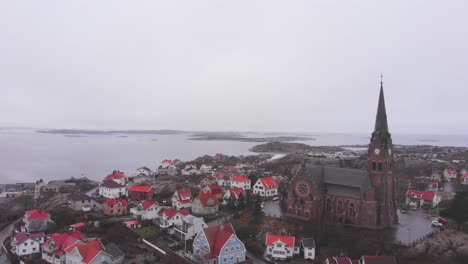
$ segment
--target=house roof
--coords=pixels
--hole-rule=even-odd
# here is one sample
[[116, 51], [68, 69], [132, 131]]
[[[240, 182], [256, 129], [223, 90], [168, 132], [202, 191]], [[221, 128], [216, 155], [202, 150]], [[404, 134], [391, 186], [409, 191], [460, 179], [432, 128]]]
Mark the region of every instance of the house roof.
[[71, 193], [68, 197], [69, 200], [76, 201], [88, 200], [92, 198], [84, 193], [73, 193], [72, 195]]
[[327, 259], [329, 264], [359, 264], [359, 261], [357, 260], [351, 259], [347, 257], [328, 257]]
[[188, 210], [186, 209], [177, 210], [172, 208], [167, 208], [165, 209], [158, 214], [161, 216], [166, 215], [166, 217], [169, 221], [171, 219], [178, 214], [181, 214], [185, 216], [190, 214]]
[[140, 205], [143, 210], [146, 210], [154, 205], [158, 205], [158, 202], [157, 201], [149, 200], [145, 200], [141, 202]]
[[132, 220], [131, 220], [123, 222], [124, 224], [129, 225], [135, 225], [140, 224], [140, 220], [136, 219]]
[[190, 202], [191, 200], [191, 194], [190, 189], [186, 188], [177, 190], [176, 191], [177, 200], [183, 203], [184, 202]]
[[65, 249], [77, 241], [82, 240], [84, 240], [80, 231], [69, 231], [71, 232], [61, 233], [56, 233], [52, 234], [50, 238], [42, 245], [43, 249], [50, 245], [52, 241], [58, 249], [54, 251], [55, 254], [62, 255], [65, 253], [64, 250]]
[[460, 180], [465, 180], [463, 179], [468, 178], [468, 173], [464, 174], [460, 177]]
[[244, 175], [239, 175], [237, 176], [232, 178], [232, 181], [235, 182], [250, 182], [250, 179]]
[[[201, 200], [200, 201], [203, 207], [211, 206], [214, 205], [219, 204], [219, 202], [217, 198], [211, 193], [200, 193], [195, 199]], [[211, 200], [212, 204], [209, 204]]]
[[120, 199], [116, 198], [114, 199], [107, 199], [103, 204], [104, 206], [108, 206], [111, 207], [117, 205], [119, 203], [121, 203], [121, 206], [126, 206], [128, 205], [128, 201], [124, 199]]
[[244, 198], [246, 197], [246, 193], [245, 193], [244, 189], [243, 189], [239, 187], [231, 187], [229, 190], [230, 194], [235, 196], [234, 197], [237, 199], [240, 197], [241, 194]]
[[456, 174], [457, 172], [455, 169], [451, 168], [447, 168], [446, 171], [447, 169], [447, 173], [452, 174]]
[[125, 186], [118, 183], [112, 180], [105, 180], [101, 183], [100, 187], [104, 187], [112, 189], [121, 188], [125, 187]]
[[29, 239], [31, 239], [36, 240], [40, 238], [45, 237], [45, 235], [43, 232], [37, 233], [31, 233], [21, 232], [17, 234], [16, 234], [14, 238], [16, 242], [17, 245], [21, 244]]
[[70, 246], [65, 249], [66, 252], [71, 252], [76, 248], [79, 252], [82, 257], [82, 262], [85, 263], [90, 263], [99, 253], [105, 249], [100, 240], [95, 239], [91, 240], [91, 239], [86, 242], [77, 242]]
[[314, 238], [305, 238], [301, 240], [301, 243], [303, 247], [308, 248], [315, 248], [315, 242]]
[[274, 189], [278, 188], [278, 185], [275, 180], [271, 177], [261, 177], [263, 178], [259, 178], [259, 180], [265, 189]]
[[294, 247], [295, 243], [295, 237], [293, 236], [289, 236], [271, 235], [269, 233], [266, 237], [266, 245], [269, 246], [270, 246], [279, 241], [280, 242], [285, 244], [287, 248], [288, 247]]
[[410, 198], [422, 199], [425, 201], [433, 201], [434, 197], [435, 197], [436, 193], [431, 191], [425, 191], [411, 190], [411, 189], [406, 192], [406, 196]]
[[397, 264], [396, 260], [394, 256], [362, 256], [361, 260], [362, 259], [366, 261], [364, 262], [367, 264]]
[[215, 173], [214, 176], [216, 179], [224, 179], [225, 175], [225, 173], [220, 171], [219, 171]]
[[152, 170], [147, 167], [141, 167], [138, 169], [142, 169], [149, 172]]
[[105, 177], [104, 180], [108, 180], [121, 179], [128, 179], [128, 178], [123, 172], [116, 170], [114, 171], [110, 174]]
[[125, 255], [125, 253], [113, 243], [107, 244], [104, 251], [108, 254], [113, 257], [120, 257]]
[[137, 192], [149, 192], [154, 189], [152, 186], [137, 185], [133, 185], [128, 188], [128, 191]]
[[219, 194], [223, 192], [223, 190], [218, 184], [214, 183], [212, 184], [210, 184], [209, 187], [212, 194]]
[[70, 225], [70, 227], [79, 228], [85, 226], [85, 223], [84, 222], [81, 222], [77, 223]]
[[219, 254], [223, 247], [232, 235], [236, 235], [234, 229], [231, 224], [225, 224], [222, 226], [214, 226], [208, 227], [203, 229], [203, 231], [210, 247], [210, 255], [217, 257], [219, 256]]
[[41, 220], [50, 218], [50, 214], [49, 214], [46, 212], [39, 210], [34, 209], [32, 210], [26, 211], [25, 216], [26, 216], [26, 220], [30, 221], [33, 220]]

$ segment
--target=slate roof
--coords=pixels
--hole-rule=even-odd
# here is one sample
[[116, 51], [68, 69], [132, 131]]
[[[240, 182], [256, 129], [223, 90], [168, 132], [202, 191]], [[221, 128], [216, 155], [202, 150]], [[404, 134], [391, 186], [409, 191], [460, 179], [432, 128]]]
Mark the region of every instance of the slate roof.
[[126, 186], [124, 185], [122, 185], [112, 180], [104, 180], [102, 184], [100, 186], [112, 189], [118, 188], [122, 188]]
[[337, 196], [360, 199], [361, 195], [360, 190], [359, 188], [352, 187], [340, 185], [328, 184], [327, 187], [327, 194]]
[[303, 247], [308, 248], [315, 248], [315, 242], [314, 238], [305, 238], [301, 240], [301, 243]]
[[113, 257], [120, 257], [125, 255], [124, 252], [113, 243], [111, 243], [106, 246], [104, 251]]
[[79, 201], [92, 199], [92, 198], [84, 193], [73, 193], [75, 194], [70, 194], [68, 198], [70, 200], [75, 201]]

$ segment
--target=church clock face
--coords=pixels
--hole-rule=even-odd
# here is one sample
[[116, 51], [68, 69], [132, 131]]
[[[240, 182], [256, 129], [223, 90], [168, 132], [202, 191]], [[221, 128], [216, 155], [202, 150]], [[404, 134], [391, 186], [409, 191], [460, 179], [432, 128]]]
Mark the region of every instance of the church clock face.
[[380, 154], [380, 149], [376, 148], [374, 151], [375, 154], [378, 155]]
[[297, 195], [303, 197], [305, 197], [309, 195], [310, 193], [310, 187], [308, 183], [304, 181], [300, 181], [296, 186], [296, 190], [295, 190]]

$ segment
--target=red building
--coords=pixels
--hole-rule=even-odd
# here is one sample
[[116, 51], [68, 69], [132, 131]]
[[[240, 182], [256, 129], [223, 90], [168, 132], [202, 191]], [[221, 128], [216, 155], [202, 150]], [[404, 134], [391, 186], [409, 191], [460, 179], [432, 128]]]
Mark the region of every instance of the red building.
[[150, 200], [153, 196], [156, 190], [151, 186], [135, 185], [128, 187], [128, 197], [132, 200], [139, 200], [137, 201], [146, 200]]
[[124, 215], [128, 213], [128, 201], [124, 199], [107, 199], [103, 204], [103, 214], [106, 215], [111, 216], [120, 215]]
[[388, 128], [383, 89], [383, 84], [381, 83], [379, 99], [374, 131], [371, 137], [368, 152], [368, 163], [367, 170], [363, 170], [320, 166], [305, 163], [292, 169], [293, 177], [288, 187], [287, 194], [283, 204], [287, 217], [305, 221], [324, 221], [339, 222], [352, 225], [373, 228], [381, 228], [390, 227], [398, 223], [396, 208], [394, 164], [394, 155], [391, 135]]

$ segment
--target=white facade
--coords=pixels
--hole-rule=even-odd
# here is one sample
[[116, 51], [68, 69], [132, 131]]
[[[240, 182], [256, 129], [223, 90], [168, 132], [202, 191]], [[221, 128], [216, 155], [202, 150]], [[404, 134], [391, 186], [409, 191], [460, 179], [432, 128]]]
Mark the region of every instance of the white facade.
[[184, 176], [196, 175], [200, 174], [200, 171], [195, 168], [191, 168], [189, 169], [185, 169], [181, 171], [181, 174]]
[[182, 224], [180, 225], [176, 225], [174, 229], [175, 232], [178, 237], [182, 240], [187, 240], [191, 239], [200, 232], [203, 228], [208, 227], [208, 226], [201, 217], [196, 217], [192, 215], [187, 215], [182, 218]]
[[11, 243], [12, 248], [11, 251], [18, 256], [30, 255], [31, 254], [39, 253], [41, 252], [41, 248], [40, 247], [43, 242], [44, 244], [44, 237], [39, 237], [41, 238], [28, 238], [20, 243], [14, 238], [13, 239]]
[[267, 197], [276, 196], [278, 193], [278, 189], [276, 188], [266, 189], [261, 182], [260, 179], [255, 183], [255, 184], [253, 187], [253, 193], [263, 197]]
[[245, 190], [250, 190], [251, 188], [251, 182], [250, 180], [248, 181], [239, 182], [237, 181], [231, 181], [230, 183], [230, 187], [237, 187], [241, 188]]
[[159, 213], [161, 209], [158, 205], [152, 205], [145, 210], [140, 206], [135, 207], [130, 209], [130, 213], [132, 213], [135, 219], [136, 218], [144, 220], [150, 220], [159, 218], [158, 212]]
[[285, 259], [292, 258], [297, 250], [296, 251], [294, 247], [287, 247], [286, 244], [278, 240], [279, 241], [277, 241], [271, 245], [267, 246], [266, 251], [266, 255], [267, 255], [272, 258], [284, 260]]
[[159, 224], [160, 228], [166, 228], [170, 227], [174, 225], [182, 225], [182, 219], [184, 216], [184, 215], [178, 212], [173, 217], [169, 218], [168, 217], [167, 215], [163, 213], [159, 220], [160, 220]]
[[124, 195], [126, 195], [126, 188], [125, 186], [117, 188], [109, 188], [104, 186], [100, 186], [99, 189], [99, 195], [100, 195], [106, 198], [111, 199], [119, 198]]
[[210, 173], [212, 170], [212, 166], [208, 165], [202, 164], [200, 168], [200, 172], [203, 173]]

